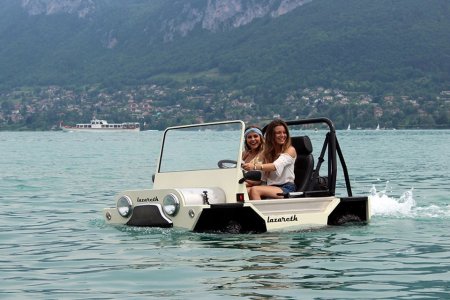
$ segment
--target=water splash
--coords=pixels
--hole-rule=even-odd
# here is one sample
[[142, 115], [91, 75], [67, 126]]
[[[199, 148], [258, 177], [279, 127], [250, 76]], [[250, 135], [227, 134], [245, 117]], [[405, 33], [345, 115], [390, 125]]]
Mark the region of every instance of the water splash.
[[413, 196], [413, 188], [403, 193], [399, 199], [388, 195], [388, 191], [392, 192], [388, 181], [384, 190], [379, 191], [378, 192], [374, 184], [370, 190], [371, 208], [371, 216], [375, 215], [397, 217], [424, 218], [446, 218], [450, 217], [450, 204], [444, 207], [436, 205], [432, 205], [425, 207], [416, 206], [416, 202]]
[[370, 191], [371, 201], [372, 215], [395, 216], [401, 217], [402, 216], [409, 216], [409, 217], [414, 215], [413, 208], [415, 207], [416, 203], [413, 197], [413, 189], [410, 190], [403, 193], [403, 195], [398, 199], [388, 196], [387, 192], [389, 185], [388, 181], [384, 190], [378, 192], [373, 185]]

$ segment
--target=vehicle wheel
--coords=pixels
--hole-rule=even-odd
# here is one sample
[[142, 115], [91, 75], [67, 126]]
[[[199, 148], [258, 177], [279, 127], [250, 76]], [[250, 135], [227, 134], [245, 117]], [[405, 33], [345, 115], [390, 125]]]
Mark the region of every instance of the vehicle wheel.
[[225, 232], [230, 233], [236, 234], [241, 232], [242, 227], [241, 224], [236, 221], [232, 220], [230, 220], [226, 226], [225, 228]]
[[337, 225], [341, 225], [349, 223], [358, 223], [362, 222], [361, 218], [359, 216], [351, 214], [346, 214], [348, 215], [344, 215], [337, 219], [336, 223]]

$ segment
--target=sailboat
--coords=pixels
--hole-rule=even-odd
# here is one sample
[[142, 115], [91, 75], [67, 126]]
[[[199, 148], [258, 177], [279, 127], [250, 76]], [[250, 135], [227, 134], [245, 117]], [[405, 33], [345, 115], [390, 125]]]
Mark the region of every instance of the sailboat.
[[349, 123], [347, 129], [347, 130], [351, 130], [351, 127]]
[[380, 127], [378, 123], [377, 126], [375, 130], [380, 130]]

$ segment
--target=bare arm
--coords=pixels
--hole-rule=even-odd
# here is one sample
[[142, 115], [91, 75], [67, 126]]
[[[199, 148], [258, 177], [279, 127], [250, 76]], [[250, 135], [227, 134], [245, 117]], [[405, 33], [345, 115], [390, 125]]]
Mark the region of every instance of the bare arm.
[[[274, 163], [270, 163], [258, 164], [248, 163], [250, 164], [244, 164], [244, 166], [247, 165], [249, 171], [250, 170], [259, 170], [267, 172], [271, 172], [276, 170], [276, 167]], [[292, 158], [295, 158], [297, 154], [295, 148], [291, 146], [291, 147], [288, 148], [285, 153], [289, 154]]]

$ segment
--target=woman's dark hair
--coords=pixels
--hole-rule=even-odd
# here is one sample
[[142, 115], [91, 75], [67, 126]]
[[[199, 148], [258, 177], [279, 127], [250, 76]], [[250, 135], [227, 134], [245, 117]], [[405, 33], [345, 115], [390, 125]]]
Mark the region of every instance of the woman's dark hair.
[[[287, 125], [284, 121], [279, 119], [275, 119], [266, 126], [265, 131], [265, 142], [263, 156], [266, 162], [270, 163], [276, 160], [280, 154], [286, 151], [291, 145], [291, 139]], [[285, 129], [287, 137], [286, 142], [280, 149], [275, 143], [275, 128], [278, 126], [283, 126]]]

